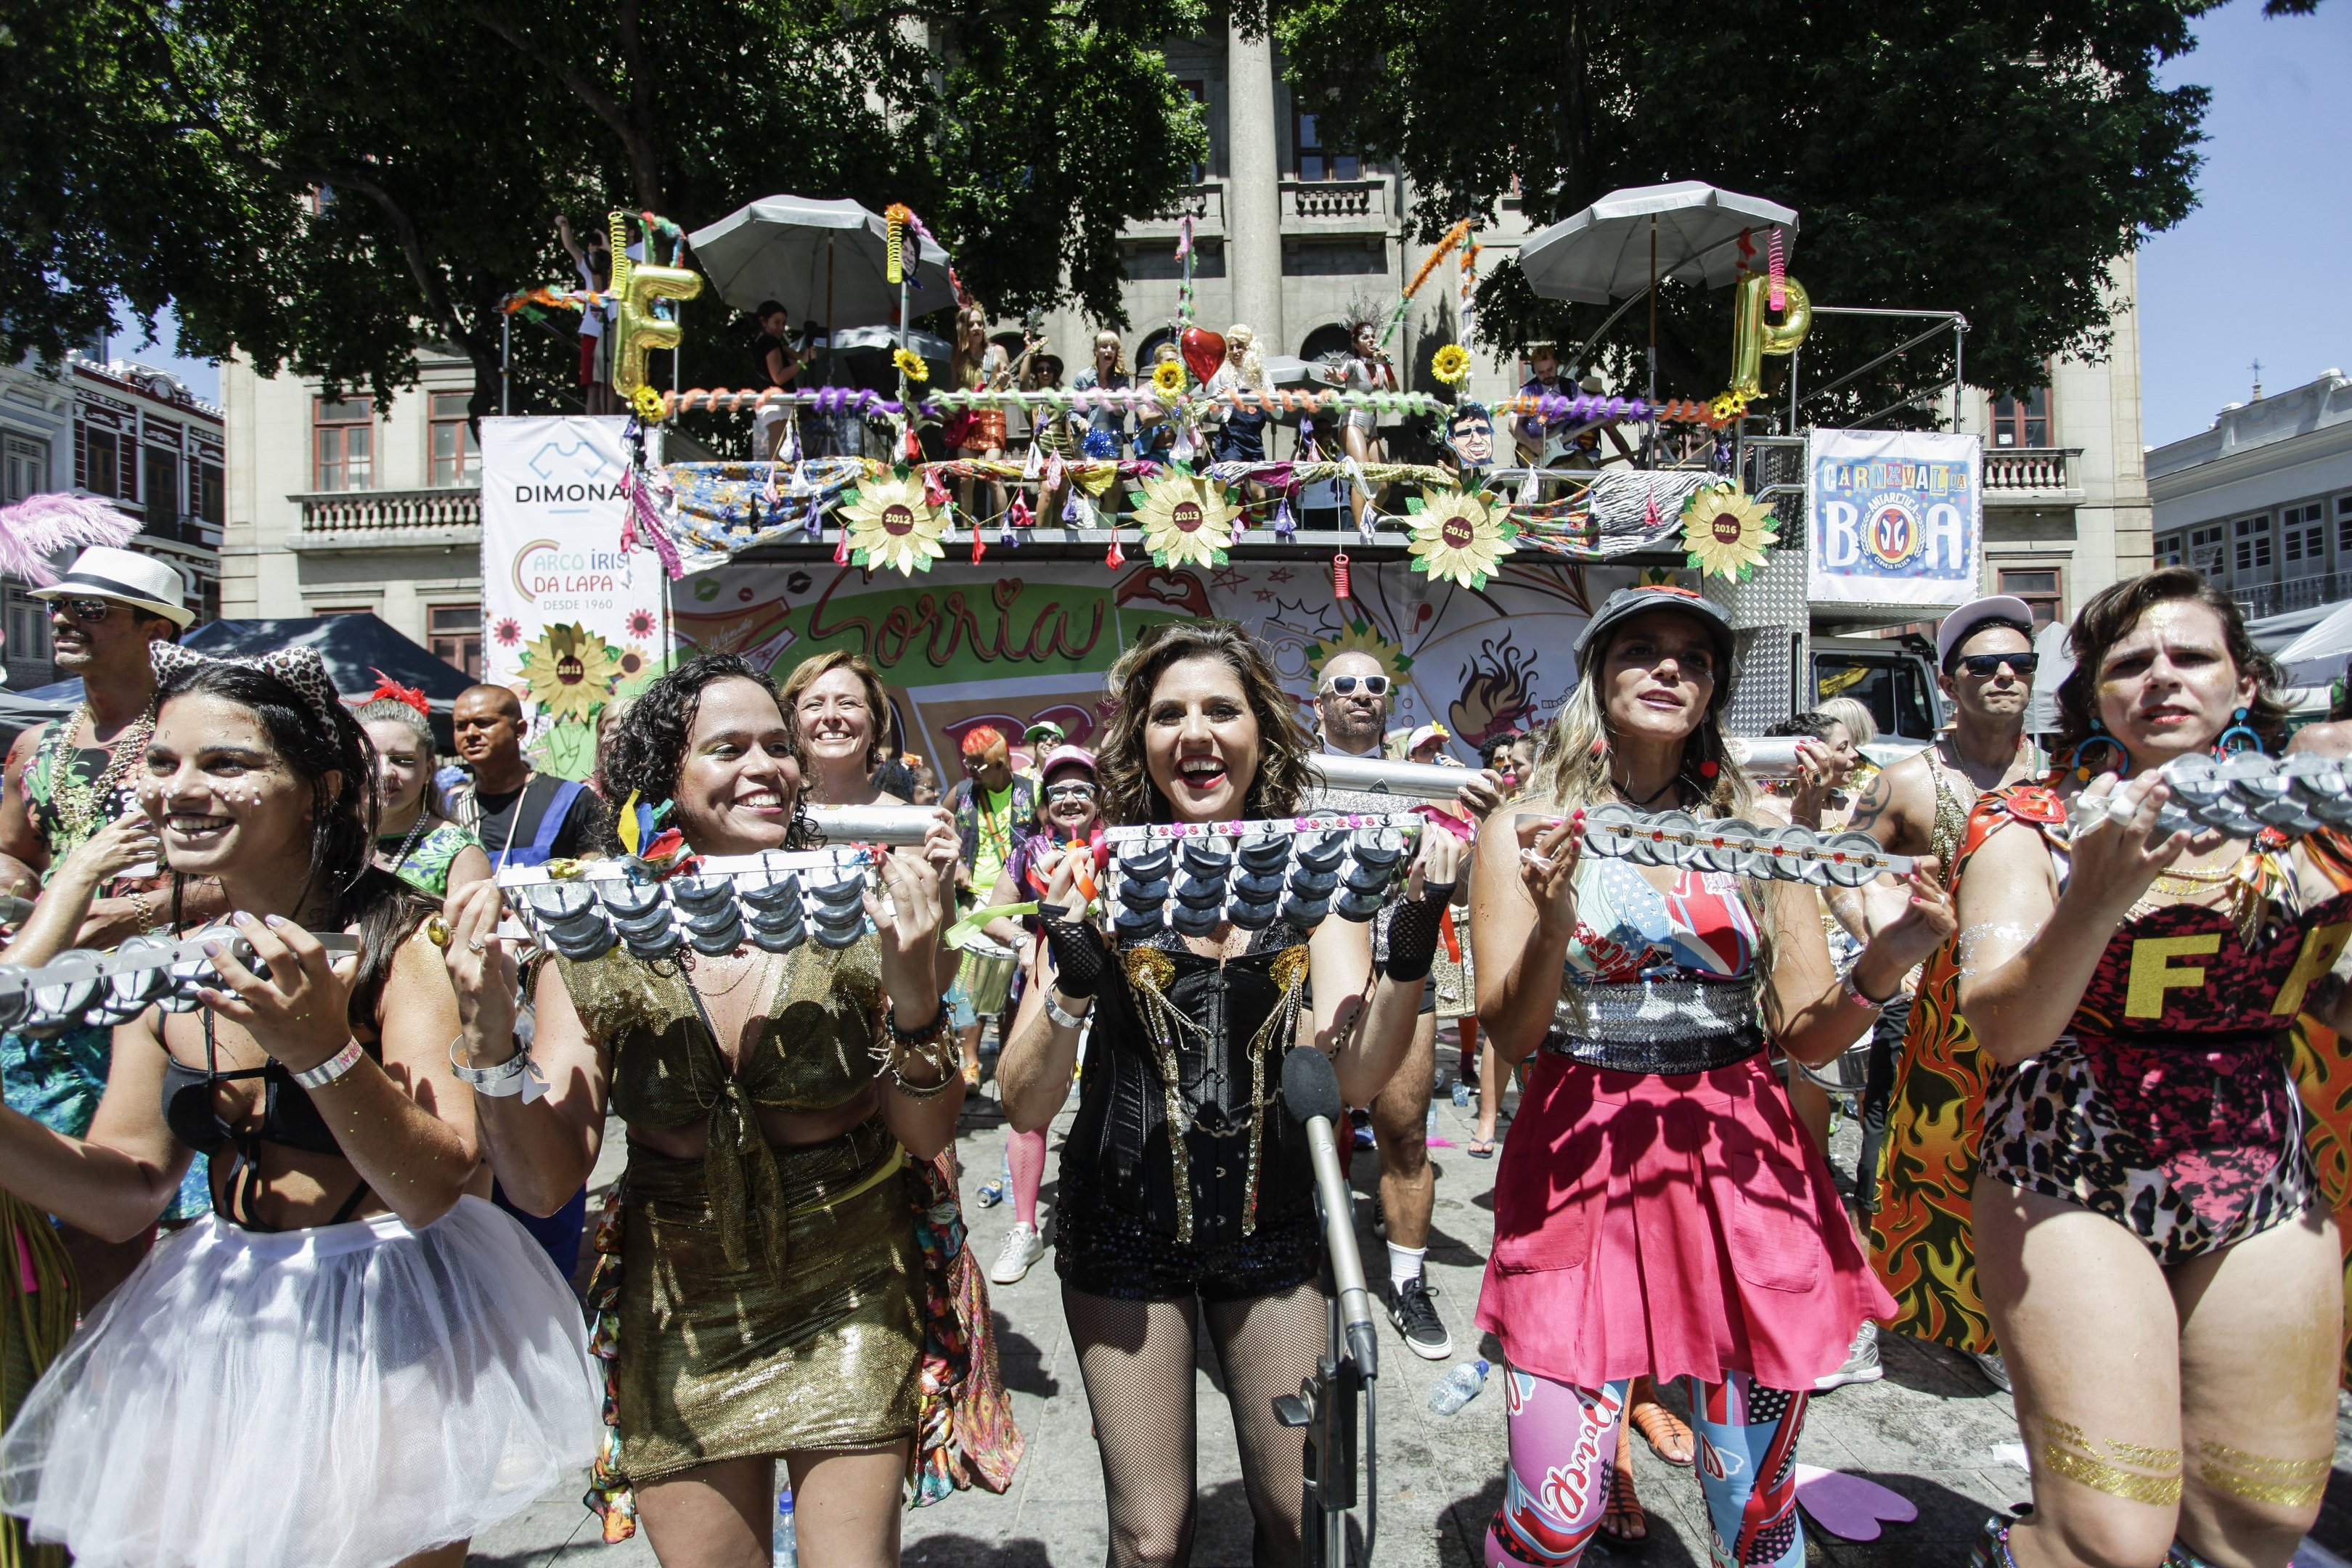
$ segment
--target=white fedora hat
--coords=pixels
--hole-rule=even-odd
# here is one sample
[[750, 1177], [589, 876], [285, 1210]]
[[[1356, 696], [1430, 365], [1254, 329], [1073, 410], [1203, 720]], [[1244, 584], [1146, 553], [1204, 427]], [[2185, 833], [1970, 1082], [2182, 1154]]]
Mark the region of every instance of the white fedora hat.
[[99, 597], [122, 602], [172, 620], [182, 630], [194, 619], [194, 612], [184, 605], [185, 584], [178, 571], [163, 560], [118, 548], [95, 546], [85, 549], [57, 583], [29, 591], [36, 598]]

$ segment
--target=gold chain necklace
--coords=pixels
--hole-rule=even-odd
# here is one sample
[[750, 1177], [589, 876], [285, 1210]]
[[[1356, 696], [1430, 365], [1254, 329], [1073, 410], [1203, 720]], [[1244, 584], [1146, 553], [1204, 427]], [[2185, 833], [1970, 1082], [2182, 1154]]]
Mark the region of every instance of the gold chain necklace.
[[73, 774], [74, 734], [86, 721], [89, 725], [93, 750], [97, 748], [97, 718], [91, 704], [85, 699], [67, 723], [58, 764], [50, 778], [50, 802], [60, 826], [75, 845], [84, 841], [99, 829], [100, 801], [114, 790], [132, 759], [142, 754], [152, 736], [155, 709], [152, 699], [141, 715], [117, 734], [105, 768], [89, 784], [83, 784]]

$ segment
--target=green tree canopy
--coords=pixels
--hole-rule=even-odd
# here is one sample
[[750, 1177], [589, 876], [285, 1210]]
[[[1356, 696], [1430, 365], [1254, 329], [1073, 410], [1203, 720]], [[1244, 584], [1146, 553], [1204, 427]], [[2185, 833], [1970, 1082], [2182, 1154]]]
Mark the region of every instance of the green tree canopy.
[[[1167, 208], [1205, 145], [1195, 110], [1170, 79], [1156, 41], [1202, 26], [1198, 0], [1066, 0], [1009, 7], [977, 0], [676, 0], [668, 5], [389, 0], [0, 0], [0, 353], [53, 358], [102, 327], [116, 299], [144, 318], [171, 304], [188, 355], [240, 354], [266, 374], [287, 369], [384, 396], [411, 381], [420, 345], [450, 343], [476, 364], [475, 412], [495, 409], [502, 300], [510, 290], [572, 277], [551, 227], [559, 211], [593, 228], [608, 207], [655, 211], [690, 229], [756, 197], [781, 192], [911, 205], [955, 253], [960, 275], [992, 310], [1013, 313], [1071, 300], [1103, 319], [1120, 320], [1116, 237], [1125, 221]], [[550, 407], [568, 383], [569, 334], [518, 331], [519, 405]], [[709, 291], [689, 309], [687, 363], [723, 361], [724, 309]]]
[[[1790, 263], [1816, 304], [1957, 310], [1967, 314], [1966, 373], [1972, 384], [2011, 390], [2043, 384], [2052, 355], [2099, 356], [2111, 337], [2110, 268], [2145, 236], [2177, 224], [2192, 207], [2204, 89], [2158, 87], [2158, 65], [2194, 46], [2188, 24], [2207, 0], [1819, 0], [1801, 5], [1729, 0], [1706, 5], [1638, 5], [1622, 0], [1268, 0], [1268, 18], [1327, 133], [1397, 162], [1420, 188], [1422, 225], [1432, 235], [1463, 215], [1490, 220], [1507, 198], [1538, 227], [1568, 216], [1614, 188], [1689, 178], [1773, 199], [1798, 210], [1802, 229]], [[1660, 298], [1661, 390], [1703, 398], [1727, 384], [1731, 291], [1667, 288]], [[1497, 268], [1481, 288], [1479, 337], [1498, 348], [1538, 335], [1580, 342], [1606, 310], [1535, 300], [1513, 264]], [[1808, 421], [1856, 416], [1950, 374], [1948, 336], [1806, 408]], [[1804, 385], [1816, 385], [1881, 353], [1920, 326], [1819, 320], [1804, 347]], [[1627, 371], [1645, 329], [1639, 307], [1610, 337], [1610, 362]], [[1768, 394], [1788, 362], [1767, 360]]]

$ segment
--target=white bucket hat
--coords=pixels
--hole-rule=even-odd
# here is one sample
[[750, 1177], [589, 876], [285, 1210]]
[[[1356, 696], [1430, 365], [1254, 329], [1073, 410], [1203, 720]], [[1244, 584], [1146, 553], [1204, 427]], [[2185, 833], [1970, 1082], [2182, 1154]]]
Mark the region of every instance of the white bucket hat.
[[85, 549], [57, 583], [31, 590], [29, 596], [50, 600], [70, 597], [99, 597], [122, 602], [172, 620], [182, 630], [193, 622], [195, 613], [184, 605], [185, 583], [177, 570], [163, 560], [118, 548], [95, 546]]

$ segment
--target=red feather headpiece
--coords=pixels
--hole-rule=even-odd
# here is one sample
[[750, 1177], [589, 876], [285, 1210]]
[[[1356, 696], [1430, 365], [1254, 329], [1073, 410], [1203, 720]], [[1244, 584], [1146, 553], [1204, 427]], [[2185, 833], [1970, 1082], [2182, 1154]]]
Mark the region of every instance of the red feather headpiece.
[[378, 685], [365, 700], [392, 700], [414, 708], [420, 715], [430, 717], [429, 702], [425, 693], [419, 689], [403, 686], [380, 669], [372, 668], [370, 672], [376, 675]]

